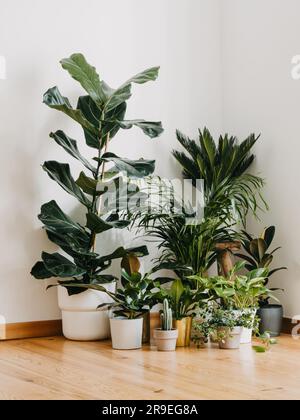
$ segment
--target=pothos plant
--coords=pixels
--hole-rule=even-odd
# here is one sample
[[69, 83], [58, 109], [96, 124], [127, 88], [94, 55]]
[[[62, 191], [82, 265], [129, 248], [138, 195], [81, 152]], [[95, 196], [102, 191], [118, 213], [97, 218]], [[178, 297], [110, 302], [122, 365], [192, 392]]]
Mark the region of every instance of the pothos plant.
[[[96, 236], [114, 228], [123, 228], [129, 225], [130, 221], [121, 219], [116, 209], [110, 209], [105, 215], [101, 209], [101, 197], [106, 190], [98, 185], [107, 181], [108, 173], [113, 175], [118, 193], [123, 171], [130, 177], [139, 178], [152, 174], [155, 167], [155, 160], [130, 160], [108, 152], [109, 143], [121, 129], [140, 128], [150, 139], [159, 136], [163, 131], [161, 123], [139, 119], [125, 120], [127, 101], [131, 96], [132, 83], [141, 84], [157, 79], [159, 67], [150, 68], [134, 76], [116, 89], [109, 87], [100, 77], [95, 68], [88, 63], [82, 54], [74, 54], [60, 61], [61, 65], [82, 87], [87, 93], [79, 97], [76, 108], [73, 107], [68, 99], [62, 95], [57, 87], [50, 88], [44, 95], [43, 102], [49, 107], [64, 113], [82, 127], [86, 144], [96, 153], [91, 161], [80, 153], [76, 141], [60, 130], [50, 134], [50, 137], [70, 155], [84, 166], [77, 179], [73, 178], [69, 164], [55, 161], [46, 161], [42, 167], [49, 176], [84, 206], [86, 213], [86, 222], [84, 226], [67, 215], [54, 200], [42, 205], [39, 219], [43, 224], [49, 239], [69, 256], [67, 257], [58, 252], [52, 253], [43, 252], [41, 261], [37, 262], [32, 269], [31, 274], [38, 279], [57, 277], [59, 284], [67, 287], [69, 294], [79, 293], [85, 290], [82, 285], [100, 284], [114, 280], [114, 277], [103, 273], [110, 265], [113, 259], [122, 258], [129, 253], [141, 256], [147, 253], [147, 247], [128, 250], [120, 247], [108, 255], [100, 255], [96, 250]], [[105, 166], [108, 162], [114, 166], [108, 170]]]

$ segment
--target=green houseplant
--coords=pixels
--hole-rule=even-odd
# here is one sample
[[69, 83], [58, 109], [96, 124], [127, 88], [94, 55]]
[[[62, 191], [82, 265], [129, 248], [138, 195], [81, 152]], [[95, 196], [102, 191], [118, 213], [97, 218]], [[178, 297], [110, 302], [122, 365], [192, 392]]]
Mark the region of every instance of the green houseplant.
[[217, 276], [205, 278], [201, 278], [197, 275], [192, 278], [199, 282], [202, 288], [206, 290], [209, 296], [210, 301], [217, 302], [222, 309], [227, 310], [234, 311], [237, 316], [243, 315], [245, 321], [248, 317], [248, 325], [244, 325], [241, 336], [241, 343], [244, 344], [251, 342], [252, 332], [255, 322], [255, 318], [260, 299], [271, 296], [271, 291], [265, 286], [265, 280], [268, 274], [268, 269], [264, 268], [260, 268], [253, 270], [245, 275], [238, 274], [245, 267], [245, 262], [240, 262], [235, 264], [228, 277], [221, 276]]
[[[245, 268], [250, 271], [256, 268], [269, 268], [269, 273], [265, 280], [265, 285], [268, 285], [270, 277], [276, 272], [287, 269], [287, 267], [271, 268], [273, 261], [275, 252], [280, 249], [280, 247], [270, 250], [276, 231], [275, 226], [266, 227], [257, 239], [243, 230], [243, 234], [242, 247], [245, 254], [238, 253], [235, 255], [246, 261]], [[259, 316], [261, 320], [260, 325], [260, 333], [263, 334], [269, 330], [273, 336], [278, 336], [281, 331], [283, 315], [283, 307], [279, 304], [269, 304], [269, 297], [262, 297], [259, 302], [260, 307], [259, 312]], [[279, 289], [273, 288], [270, 289], [274, 291]]]
[[[110, 317], [110, 325], [111, 329], [112, 345], [114, 349], [133, 349], [140, 348], [142, 344], [144, 318], [143, 315], [150, 310], [154, 303], [152, 290], [156, 287], [156, 283], [150, 278], [148, 274], [143, 275], [139, 273], [128, 274], [125, 270], [122, 270], [121, 287], [114, 292], [106, 291], [106, 294], [109, 296], [110, 300], [99, 305], [98, 309], [107, 309], [112, 310], [113, 316]], [[93, 290], [105, 292], [103, 285], [88, 285]]]
[[167, 299], [173, 314], [174, 322], [174, 326], [178, 331], [177, 346], [180, 347], [189, 346], [190, 342], [192, 322], [192, 318], [197, 314], [199, 307], [207, 301], [207, 294], [205, 289], [201, 287], [200, 283], [197, 284], [196, 289], [193, 282], [183, 284], [181, 279], [178, 278], [173, 280], [169, 288], [165, 288], [160, 286], [160, 290], [154, 294], [156, 302], [161, 303], [166, 299]]
[[[63, 212], [57, 203], [53, 200], [43, 205], [39, 217], [45, 228], [48, 238], [69, 257], [57, 252], [51, 254], [43, 251], [41, 261], [36, 262], [30, 273], [37, 279], [58, 278], [59, 292], [59, 302], [62, 309], [64, 333], [67, 337], [77, 339], [90, 339], [105, 338], [108, 334], [108, 318], [100, 319], [101, 314], [95, 311], [92, 318], [91, 307], [95, 307], [106, 298], [102, 292], [91, 291], [82, 286], [105, 284], [111, 292], [115, 288], [113, 276], [103, 273], [111, 264], [112, 260], [131, 254], [143, 255], [147, 252], [145, 247], [135, 250], [126, 250], [121, 246], [108, 255], [100, 255], [96, 248], [96, 237], [112, 229], [127, 227], [131, 221], [121, 219], [118, 212], [119, 208], [109, 208], [106, 213], [102, 206], [102, 195], [106, 192], [107, 182], [113, 182], [119, 198], [117, 203], [122, 203], [122, 193], [120, 187], [123, 171], [126, 171], [127, 177], [140, 178], [153, 173], [155, 162], [147, 160], [131, 160], [119, 157], [108, 151], [109, 143], [116, 135], [120, 129], [129, 129], [135, 126], [139, 128], [150, 138], [157, 137], [162, 131], [161, 123], [142, 120], [125, 120], [127, 101], [131, 96], [132, 83], [142, 84], [157, 78], [159, 67], [154, 67], [136, 75], [116, 89], [109, 87], [100, 77], [93, 66], [88, 63], [82, 54], [73, 54], [68, 58], [61, 60], [61, 66], [84, 88], [85, 94], [79, 97], [76, 108], [73, 108], [69, 100], [61, 94], [57, 87], [50, 88], [44, 95], [44, 103], [48, 106], [64, 113], [82, 127], [85, 141], [94, 153], [93, 159], [89, 160], [80, 153], [76, 141], [60, 130], [50, 134], [51, 138], [69, 154], [80, 162], [84, 168], [76, 180], [72, 176], [69, 164], [52, 161], [44, 162], [43, 168], [51, 179], [55, 181], [84, 207], [86, 214], [86, 221], [84, 225], [79, 223]], [[94, 330], [87, 334], [87, 330], [94, 325]], [[114, 166], [107, 170], [106, 164]], [[88, 316], [84, 309], [90, 311]], [[110, 178], [113, 173], [114, 181]]]
[[172, 310], [169, 306], [169, 302], [166, 297], [163, 302], [163, 309], [160, 315], [161, 321], [161, 328], [154, 329], [154, 338], [156, 346], [158, 351], [174, 351], [176, 348], [176, 344], [178, 336], [178, 330], [175, 328], [173, 328], [173, 317]]
[[[220, 237], [220, 228], [217, 232], [217, 237], [212, 233], [209, 238], [216, 244], [232, 242], [240, 237], [232, 231], [232, 227], [239, 224], [245, 225], [246, 216], [250, 213], [257, 215], [257, 211], [268, 207], [259, 192], [265, 183], [262, 178], [249, 173], [249, 169], [254, 159], [254, 155], [250, 152], [260, 136], [251, 134], [243, 141], [239, 143], [238, 139], [234, 136], [222, 135], [215, 141], [209, 130], [205, 128], [199, 131], [198, 140], [192, 140], [177, 130], [177, 139], [184, 151], [173, 150], [173, 155], [182, 167], [183, 177], [191, 180], [197, 188], [197, 180], [204, 180], [204, 219], [219, 219], [219, 226], [222, 227], [223, 237]], [[221, 272], [226, 275], [233, 266], [230, 256], [230, 251], [226, 249], [218, 253], [218, 260]]]

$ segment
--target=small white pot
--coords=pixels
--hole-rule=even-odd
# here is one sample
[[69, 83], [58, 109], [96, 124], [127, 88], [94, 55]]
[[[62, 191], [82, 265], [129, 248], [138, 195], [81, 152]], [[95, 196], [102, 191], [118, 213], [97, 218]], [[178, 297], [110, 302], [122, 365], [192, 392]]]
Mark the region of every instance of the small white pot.
[[124, 350], [133, 349], [137, 349], [142, 347], [143, 318], [131, 319], [118, 317], [114, 318], [110, 318], [110, 325], [111, 331], [112, 345], [113, 349]]
[[[106, 293], [90, 289], [78, 294], [69, 296], [66, 288], [62, 286], [58, 286], [58, 303], [62, 313], [62, 317], [63, 333], [65, 337], [72, 340], [85, 341], [92, 341], [110, 338], [109, 310], [97, 310], [97, 308], [101, 303], [109, 303], [113, 301]], [[110, 292], [114, 292], [116, 288], [116, 282], [101, 285]]]
[[167, 330], [163, 330], [160, 328], [156, 328], [153, 335], [157, 348], [158, 351], [174, 351], [176, 348], [176, 343], [178, 336], [178, 331], [177, 329]]
[[[240, 344], [249, 344], [253, 341], [252, 340], [253, 329], [243, 327], [242, 330], [240, 340]], [[235, 311], [238, 316], [242, 315], [244, 313], [250, 313], [254, 324], [254, 320], [256, 315], [257, 309], [255, 308], [250, 308], [248, 309]]]

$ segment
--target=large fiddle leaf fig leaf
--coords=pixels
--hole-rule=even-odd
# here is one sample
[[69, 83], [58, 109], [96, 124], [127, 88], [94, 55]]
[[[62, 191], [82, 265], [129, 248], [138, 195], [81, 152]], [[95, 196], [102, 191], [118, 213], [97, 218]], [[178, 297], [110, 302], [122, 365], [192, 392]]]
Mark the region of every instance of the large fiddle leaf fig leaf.
[[139, 119], [135, 120], [127, 120], [119, 121], [121, 128], [126, 129], [130, 129], [134, 126], [135, 126], [141, 129], [148, 137], [153, 138], [158, 137], [163, 131], [162, 125], [161, 122], [155, 122], [147, 121], [142, 119]]
[[86, 273], [86, 269], [79, 267], [73, 263], [63, 256], [58, 253], [48, 254], [50, 253], [42, 252], [42, 259], [47, 270], [52, 273], [53, 276], [64, 278], [69, 277], [80, 276]]
[[30, 274], [36, 278], [37, 279], [47, 279], [55, 276], [46, 268], [44, 262], [42, 261], [38, 261], [32, 268]]
[[85, 196], [82, 191], [76, 183], [71, 174], [69, 165], [61, 163], [54, 161], [46, 161], [43, 166], [43, 169], [47, 172], [51, 179], [55, 180], [62, 188], [70, 194], [77, 198], [82, 204], [89, 208], [91, 207], [91, 203]]
[[87, 228], [94, 232], [94, 233], [98, 234], [111, 229], [114, 228], [123, 228], [128, 226], [131, 222], [127, 220], [119, 220], [111, 221], [109, 222], [104, 220], [95, 214], [91, 213], [88, 213], [87, 216], [87, 225], [86, 223]]
[[76, 184], [86, 193], [92, 196], [95, 195], [99, 195], [103, 192], [97, 191], [97, 185], [98, 181], [97, 180], [86, 176], [84, 172], [81, 172], [78, 179], [76, 180]]
[[86, 119], [81, 111], [77, 109], [73, 109], [68, 99], [68, 98], [62, 96], [60, 92], [57, 87], [53, 87], [48, 90], [44, 95], [43, 102], [50, 107], [63, 112], [78, 123], [87, 130], [96, 135], [97, 135], [97, 129]]
[[[127, 107], [125, 102], [122, 103], [117, 107], [110, 111], [103, 114], [92, 99], [91, 97], [87, 96], [81, 96], [78, 101], [77, 107], [82, 113], [87, 120], [97, 129], [96, 133], [89, 131], [91, 130], [84, 129], [85, 138], [88, 146], [98, 149], [99, 147], [103, 147], [109, 133], [109, 138], [112, 139], [120, 129], [120, 125], [119, 121], [121, 121], [124, 119]], [[101, 122], [101, 134], [100, 131], [100, 120]], [[101, 143], [98, 142], [101, 136]]]
[[154, 172], [155, 168], [155, 160], [146, 160], [142, 159], [138, 160], [130, 160], [125, 158], [121, 158], [117, 156], [113, 153], [106, 153], [102, 155], [101, 159], [107, 162], [110, 161], [115, 164], [115, 168], [111, 168], [114, 173], [116, 167], [118, 171], [122, 171], [127, 173], [127, 176], [141, 178], [150, 175]]
[[68, 58], [62, 59], [60, 62], [63, 68], [68, 71], [71, 76], [80, 83], [83, 88], [89, 95], [98, 106], [100, 109], [107, 98], [102, 88], [100, 78], [95, 68], [87, 62], [83, 54], [79, 53], [75, 53]]
[[88, 246], [83, 246], [82, 242], [79, 236], [71, 234], [62, 234], [56, 233], [50, 230], [46, 230], [49, 240], [54, 243], [58, 246], [69, 255], [73, 258], [80, 260], [86, 259], [96, 258], [98, 254], [89, 251], [89, 243]]
[[50, 200], [52, 201], [46, 203], [41, 206], [41, 212], [38, 216], [39, 220], [45, 225], [46, 229], [52, 230], [59, 233], [63, 234], [68, 233], [78, 234], [82, 238], [84, 242], [88, 242], [89, 236], [79, 224], [75, 222], [61, 210], [55, 200]]
[[149, 81], [154, 81], [158, 77], [159, 67], [152, 67], [134, 76], [128, 80], [117, 89], [112, 91], [105, 103], [105, 110], [110, 111], [129, 99], [131, 96], [131, 91], [132, 83], [143, 84]]
[[76, 159], [80, 161], [83, 165], [93, 173], [96, 173], [96, 168], [91, 165], [86, 158], [81, 155], [79, 151], [77, 146], [77, 142], [66, 135], [63, 131], [59, 130], [54, 133], [50, 133], [50, 137], [54, 139], [56, 143], [63, 147], [67, 152], [68, 153]]

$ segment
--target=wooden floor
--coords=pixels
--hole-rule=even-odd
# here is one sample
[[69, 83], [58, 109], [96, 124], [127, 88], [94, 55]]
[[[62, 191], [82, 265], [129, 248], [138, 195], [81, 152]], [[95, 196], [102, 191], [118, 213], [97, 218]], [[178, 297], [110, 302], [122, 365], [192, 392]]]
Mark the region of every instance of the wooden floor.
[[0, 342], [0, 399], [156, 399], [300, 399], [300, 342], [288, 336], [279, 338], [279, 344], [272, 347], [270, 352], [263, 354], [256, 354], [249, 345], [243, 345], [241, 349], [236, 351], [211, 348], [198, 350], [194, 348], [180, 349], [175, 352], [158, 352], [146, 346], [143, 350], [120, 351], [112, 350], [109, 342], [76, 342], [68, 341], [61, 337]]

